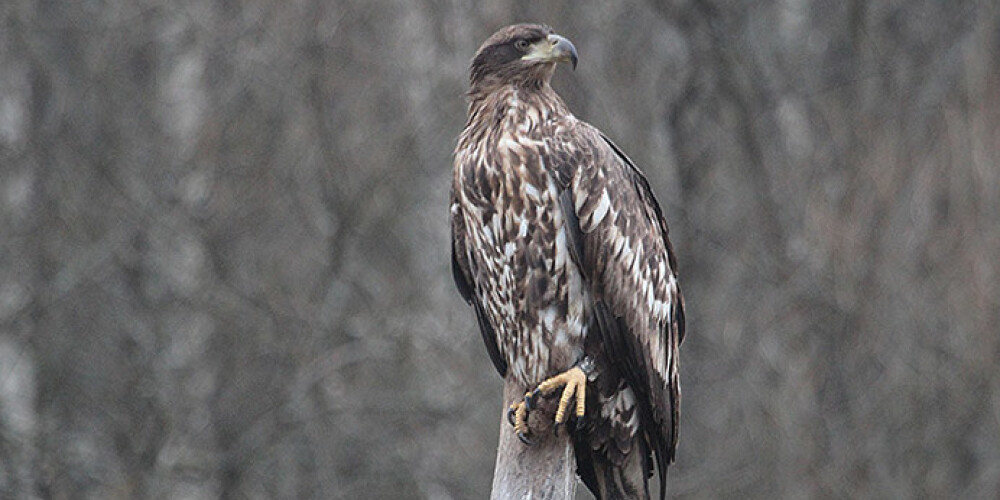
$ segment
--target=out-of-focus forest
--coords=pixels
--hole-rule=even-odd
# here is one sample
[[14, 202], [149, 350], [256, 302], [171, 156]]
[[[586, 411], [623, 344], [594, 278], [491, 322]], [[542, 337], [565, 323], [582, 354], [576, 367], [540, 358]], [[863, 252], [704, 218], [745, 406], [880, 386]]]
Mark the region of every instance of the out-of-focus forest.
[[485, 498], [489, 490], [501, 413], [501, 382], [488, 359], [470, 310], [452, 288], [446, 213], [453, 147], [464, 122], [467, 66], [475, 50], [496, 28], [517, 21], [544, 21], [575, 42], [582, 60], [576, 72], [560, 67], [553, 84], [577, 115], [604, 130], [646, 171], [669, 221], [688, 306], [688, 335], [682, 350], [683, 415], [678, 460], [668, 476], [671, 498], [996, 498], [1000, 476], [1000, 5], [989, 1], [794, 0], [548, 1], [261, 0], [100, 2], [16, 0], [0, 3], [0, 497], [16, 499], [174, 499]]

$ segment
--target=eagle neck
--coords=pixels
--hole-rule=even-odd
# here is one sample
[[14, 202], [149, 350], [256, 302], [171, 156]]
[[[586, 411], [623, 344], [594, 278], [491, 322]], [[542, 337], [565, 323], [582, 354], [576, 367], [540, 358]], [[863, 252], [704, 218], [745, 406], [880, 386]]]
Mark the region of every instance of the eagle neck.
[[535, 116], [544, 121], [556, 119], [570, 115], [568, 108], [560, 97], [547, 82], [539, 82], [535, 85], [524, 85], [510, 84], [497, 87], [490, 92], [482, 92], [470, 93], [471, 99], [469, 107], [468, 126], [477, 123], [493, 126], [503, 126], [511, 123], [512, 119], [519, 122], [518, 117]]

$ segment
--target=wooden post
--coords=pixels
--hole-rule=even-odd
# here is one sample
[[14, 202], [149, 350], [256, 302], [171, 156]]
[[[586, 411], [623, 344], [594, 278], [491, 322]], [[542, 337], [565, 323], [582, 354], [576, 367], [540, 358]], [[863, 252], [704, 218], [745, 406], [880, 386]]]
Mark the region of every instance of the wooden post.
[[572, 444], [565, 429], [560, 429], [558, 438], [553, 432], [553, 421], [558, 398], [539, 401], [539, 407], [529, 414], [530, 437], [534, 444], [529, 446], [520, 441], [507, 419], [506, 409], [512, 402], [522, 399], [527, 389], [505, 379], [504, 390], [504, 410], [501, 420], [501, 427], [491, 495], [492, 500], [526, 499], [539, 500], [573, 500], [577, 486], [576, 465]]

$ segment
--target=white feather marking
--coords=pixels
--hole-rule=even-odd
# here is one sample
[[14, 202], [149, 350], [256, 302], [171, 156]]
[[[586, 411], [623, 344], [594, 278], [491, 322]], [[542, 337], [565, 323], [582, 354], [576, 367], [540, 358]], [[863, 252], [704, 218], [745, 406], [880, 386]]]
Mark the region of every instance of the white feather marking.
[[523, 183], [522, 188], [526, 196], [536, 202], [540, 201], [540, 194], [538, 189], [533, 185], [529, 183]]
[[486, 225], [483, 232], [486, 240], [489, 244], [489, 246], [493, 246], [494, 242], [493, 228], [489, 225]]
[[514, 252], [517, 248], [513, 242], [507, 242], [504, 246], [504, 254], [509, 262], [513, 256]]
[[556, 334], [556, 337], [554, 345], [569, 345], [569, 341], [566, 330], [565, 328], [561, 328]]
[[601, 414], [604, 419], [610, 419], [612, 415], [615, 411], [615, 403], [612, 399], [608, 399], [610, 400], [605, 401], [601, 408]]
[[578, 215], [581, 211], [587, 198], [587, 192], [581, 192], [579, 181], [579, 175], [574, 180], [573, 192], [575, 204], [574, 209]]
[[656, 368], [658, 373], [663, 374], [668, 374], [667, 369], [668, 353], [664, 352], [661, 347], [660, 336], [656, 335], [654, 337], [656, 345], [654, 350], [651, 353], [656, 361]]
[[579, 338], [584, 334], [582, 318], [580, 315], [570, 315], [567, 319], [567, 328], [574, 338]]
[[635, 405], [634, 393], [631, 389], [627, 389], [621, 392], [622, 396], [620, 402], [623, 410], [627, 410]]
[[586, 290], [583, 285], [582, 276], [575, 265], [568, 263], [564, 256], [563, 261], [565, 266], [567, 278], [568, 300], [567, 320], [571, 325], [572, 331], [582, 333], [583, 329], [583, 319], [587, 313], [584, 310], [584, 305], [590, 301]]
[[537, 109], [531, 106], [525, 114], [525, 119], [518, 127], [519, 132], [522, 134], [526, 134], [530, 132], [535, 126], [539, 121], [539, 117]]
[[612, 248], [614, 248], [613, 245], [619, 238], [619, 232], [617, 226], [612, 224], [607, 226], [606, 233], [608, 240], [612, 241]]
[[638, 244], [631, 255], [631, 259], [630, 266], [633, 277], [635, 283], [640, 283], [644, 281], [644, 276], [642, 273], [642, 265], [643, 244], [641, 240], [636, 243]]
[[523, 238], [527, 235], [528, 227], [528, 220], [522, 217], [519, 217], [520, 221], [518, 229], [518, 237]]
[[622, 253], [622, 251], [627, 242], [627, 237], [622, 235], [618, 235], [614, 240], [613, 257], [618, 258]]
[[555, 255], [554, 264], [555, 270], [560, 271], [562, 270], [566, 263], [566, 232], [565, 228], [561, 228], [557, 233], [555, 243]]
[[606, 190], [602, 190], [602, 194], [597, 206], [594, 211], [591, 220], [590, 227], [592, 228], [600, 224], [610, 209], [611, 205], [610, 199]]
[[497, 143], [498, 150], [504, 151], [515, 152], [520, 153], [523, 149], [520, 143], [515, 140], [511, 138], [509, 134], [503, 134]]
[[556, 313], [556, 307], [551, 306], [546, 308], [543, 316], [543, 323], [546, 329], [551, 331], [553, 327], [555, 321]]

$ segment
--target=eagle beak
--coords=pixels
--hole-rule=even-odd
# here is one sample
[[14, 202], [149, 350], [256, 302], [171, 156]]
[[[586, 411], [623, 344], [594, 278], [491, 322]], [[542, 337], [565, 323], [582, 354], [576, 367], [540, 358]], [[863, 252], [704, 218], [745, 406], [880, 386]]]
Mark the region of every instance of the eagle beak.
[[560, 62], [570, 62], [574, 71], [577, 65], [578, 57], [575, 46], [567, 39], [559, 35], [551, 34], [547, 38], [551, 46], [551, 52], [553, 60]]
[[533, 60], [556, 63], [561, 62], [570, 62], [575, 71], [578, 59], [577, 52], [574, 45], [567, 39], [559, 35], [551, 34], [546, 39], [536, 43], [529, 52], [521, 60]]

